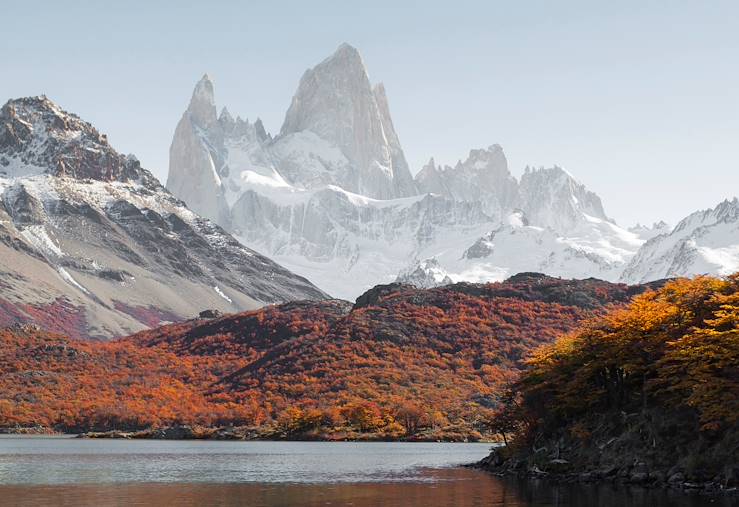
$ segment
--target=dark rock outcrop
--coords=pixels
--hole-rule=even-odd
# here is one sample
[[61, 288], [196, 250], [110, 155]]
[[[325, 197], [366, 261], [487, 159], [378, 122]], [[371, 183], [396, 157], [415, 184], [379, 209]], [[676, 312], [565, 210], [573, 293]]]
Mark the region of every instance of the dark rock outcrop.
[[413, 289], [413, 287], [409, 285], [397, 282], [394, 282], [389, 284], [378, 285], [368, 290], [357, 298], [353, 308], [356, 309], [365, 307], [375, 305], [384, 297], [390, 294], [406, 289]]

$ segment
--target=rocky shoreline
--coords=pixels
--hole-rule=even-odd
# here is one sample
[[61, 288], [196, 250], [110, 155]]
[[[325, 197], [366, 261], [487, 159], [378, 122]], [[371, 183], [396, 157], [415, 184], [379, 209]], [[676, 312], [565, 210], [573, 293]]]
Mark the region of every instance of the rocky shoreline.
[[253, 441], [318, 441], [417, 442], [492, 442], [484, 437], [462, 433], [433, 431], [417, 433], [413, 435], [399, 437], [377, 432], [362, 432], [349, 429], [330, 432], [322, 431], [285, 432], [270, 426], [262, 427], [240, 426], [216, 427], [178, 425], [156, 428], [108, 430], [101, 431], [87, 430], [70, 431], [40, 426], [32, 427], [12, 427], [0, 428], [0, 434], [11, 435], [36, 435], [59, 436], [94, 439], [141, 439], [164, 440], [230, 440]]
[[499, 476], [515, 476], [520, 478], [543, 479], [558, 483], [614, 483], [652, 488], [666, 488], [711, 495], [725, 494], [739, 496], [739, 468], [735, 465], [726, 467], [724, 473], [707, 480], [688, 473], [683, 469], [676, 465], [668, 469], [652, 468], [636, 457], [631, 465], [622, 466], [612, 465], [603, 465], [599, 467], [578, 467], [564, 459], [551, 459], [545, 464], [532, 464], [532, 460], [524, 456], [509, 457], [505, 455], [505, 446], [491, 449], [490, 455], [477, 462], [466, 466], [483, 470]]
[[77, 434], [76, 438], [101, 439], [137, 439], [182, 440], [259, 440], [262, 435], [256, 430], [244, 428], [205, 428], [185, 426], [170, 427], [130, 431], [122, 430], [98, 431], [90, 431]]
[[259, 427], [219, 427], [215, 428], [183, 425], [177, 426], [139, 430], [132, 430], [88, 431], [76, 434], [76, 438], [105, 439], [202, 440], [281, 441], [340, 441], [431, 442], [454, 442], [485, 441], [478, 439], [470, 439], [458, 434], [441, 434], [433, 433], [425, 434], [421, 433], [407, 437], [393, 438], [385, 434], [369, 432], [343, 431], [330, 433], [311, 431], [295, 433], [288, 433], [271, 428]]
[[61, 433], [50, 428], [42, 426], [26, 426], [24, 427], [16, 427], [0, 428], [0, 435], [57, 435]]

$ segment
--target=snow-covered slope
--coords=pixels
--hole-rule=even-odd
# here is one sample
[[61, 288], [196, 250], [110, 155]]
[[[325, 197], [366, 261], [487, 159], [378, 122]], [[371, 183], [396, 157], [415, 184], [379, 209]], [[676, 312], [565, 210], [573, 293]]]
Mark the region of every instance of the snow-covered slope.
[[335, 185], [320, 189], [304, 190], [270, 188], [262, 192], [254, 190], [244, 194], [232, 210], [236, 237], [291, 269], [313, 280], [323, 289], [335, 296], [351, 299], [374, 285], [393, 281], [398, 273], [412, 258], [423, 255], [426, 250], [434, 251], [471, 241], [490, 228], [491, 222], [478, 203], [454, 202], [439, 196], [425, 195], [389, 200], [376, 200], [348, 192]]
[[[467, 159], [452, 166], [437, 166], [433, 160], [412, 179], [392, 120], [384, 86], [372, 86], [358, 50], [343, 43], [332, 56], [304, 74], [277, 138], [266, 133], [261, 123], [235, 119], [225, 110], [217, 118], [212, 83], [207, 76], [197, 84], [189, 106], [177, 128], [171, 149], [168, 188], [198, 212], [216, 220], [245, 244], [310, 279], [334, 296], [352, 299], [375, 284], [413, 278], [422, 284], [444, 281], [447, 271], [451, 280], [496, 281], [520, 271], [538, 271], [565, 276], [616, 278], [643, 241], [638, 236], [617, 226], [608, 218], [598, 197], [561, 168], [527, 170], [519, 183], [511, 174], [501, 146], [471, 150]], [[489, 254], [474, 257], [465, 253], [476, 244], [494, 246]]]
[[2, 278], [0, 282], [0, 323], [35, 321], [49, 328], [99, 338], [129, 333], [163, 321], [193, 317], [206, 308], [235, 311], [298, 298], [320, 298], [325, 295], [307, 281], [242, 245], [217, 225], [198, 216], [167, 191], [133, 156], [121, 156], [109, 145], [105, 136], [74, 115], [66, 112], [43, 96], [9, 101], [0, 111], [0, 251]]
[[[448, 278], [455, 282], [464, 281], [479, 282], [503, 280], [519, 272], [534, 271], [567, 278], [581, 278], [594, 277], [607, 280], [617, 279], [626, 263], [642, 242], [633, 234], [609, 223], [589, 216], [589, 223], [573, 231], [571, 235], [562, 235], [549, 228], [530, 225], [522, 211], [515, 211], [493, 230], [471, 242], [453, 248], [440, 250], [436, 253], [427, 248], [426, 253], [432, 253], [433, 257], [419, 261], [404, 270], [397, 280], [409, 283], [422, 279], [421, 272], [430, 272], [432, 280]], [[429, 262], [434, 270], [428, 271]]]
[[739, 201], [735, 198], [721, 202], [714, 208], [696, 212], [686, 217], [670, 232], [653, 237], [643, 245], [624, 271], [621, 280], [628, 282], [638, 282], [670, 277], [709, 274], [725, 275], [739, 271]]

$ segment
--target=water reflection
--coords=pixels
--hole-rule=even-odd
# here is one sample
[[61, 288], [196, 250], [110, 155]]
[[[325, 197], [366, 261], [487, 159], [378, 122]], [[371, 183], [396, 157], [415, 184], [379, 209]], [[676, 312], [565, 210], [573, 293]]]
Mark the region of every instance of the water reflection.
[[489, 507], [494, 506], [517, 507], [697, 507], [709, 506], [730, 507], [729, 499], [712, 499], [654, 490], [616, 488], [609, 486], [577, 486], [555, 487], [544, 482], [537, 483], [502, 480], [484, 473], [465, 469], [438, 469], [425, 471], [426, 478], [434, 481], [414, 482], [310, 484], [212, 484], [208, 483], [186, 484], [130, 484], [11, 486], [0, 486], [0, 504], [17, 506], [155, 506], [191, 506], [316, 507], [320, 506], [387, 507], [415, 506], [424, 507]]
[[232, 506], [275, 507], [279, 506], [430, 507], [504, 506], [509, 507], [700, 507], [708, 506], [729, 507], [729, 498], [711, 498], [638, 488], [574, 485], [555, 486], [545, 481], [532, 482], [498, 478], [484, 472], [449, 466], [478, 459], [488, 450], [484, 445], [426, 444], [233, 443], [219, 442], [149, 442], [0, 439], [0, 506], [168, 506]]

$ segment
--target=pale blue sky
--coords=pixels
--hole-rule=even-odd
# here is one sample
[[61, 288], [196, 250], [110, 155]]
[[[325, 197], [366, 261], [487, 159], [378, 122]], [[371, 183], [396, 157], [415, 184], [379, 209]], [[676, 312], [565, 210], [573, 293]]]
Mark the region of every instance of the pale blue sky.
[[206, 71], [215, 79], [217, 104], [245, 117], [261, 116], [270, 132], [278, 131], [301, 74], [347, 41], [361, 50], [372, 80], [385, 82], [396, 127], [414, 173], [432, 155], [437, 162], [453, 164], [472, 148], [501, 143], [515, 176], [527, 165], [562, 165], [602, 197], [607, 212], [622, 224], [663, 219], [673, 222], [695, 209], [713, 206], [723, 198], [739, 194], [739, 1], [501, 2], [396, 2], [374, 1], [188, 2], [21, 2], [0, 0], [2, 27], [0, 35], [0, 100], [43, 93], [98, 127], [120, 151], [134, 154], [162, 180], [166, 179], [169, 146], [175, 126], [199, 77]]

